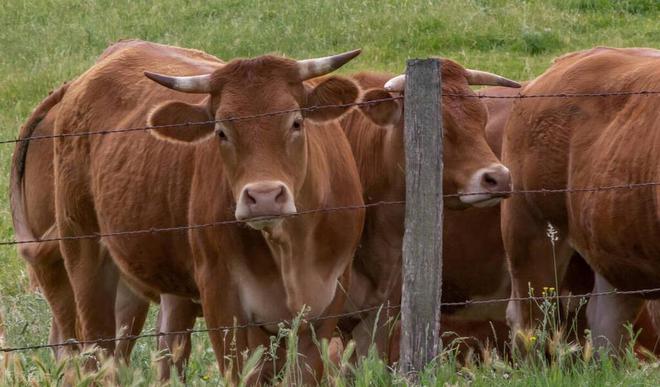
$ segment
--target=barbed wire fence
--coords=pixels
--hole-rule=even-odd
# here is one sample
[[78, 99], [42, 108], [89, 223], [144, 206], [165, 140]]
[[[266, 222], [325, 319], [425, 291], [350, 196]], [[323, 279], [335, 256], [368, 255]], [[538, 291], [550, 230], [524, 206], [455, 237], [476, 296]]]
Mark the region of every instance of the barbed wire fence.
[[[291, 214], [247, 220], [221, 220], [209, 223], [131, 230], [123, 230], [110, 232], [27, 240], [10, 240], [0, 241], [0, 246], [7, 246], [38, 243], [58, 242], [63, 240], [111, 238], [186, 231], [214, 227], [237, 225], [258, 220], [289, 218], [322, 212], [347, 211], [385, 206], [395, 206], [406, 205], [406, 201], [380, 201], [366, 204], [304, 210]], [[111, 128], [85, 132], [51, 134], [0, 140], [0, 145], [61, 138], [96, 136], [142, 132], [158, 129], [198, 126], [226, 122], [250, 120], [296, 112], [316, 111], [320, 109], [347, 108], [373, 105], [385, 102], [404, 99], [404, 95], [395, 95], [389, 98], [343, 104], [328, 105], [277, 111], [253, 115], [214, 120], [163, 125], [150, 125], [128, 128]], [[0, 347], [0, 353], [9, 353], [51, 348], [92, 345], [123, 341], [132, 341], [145, 338], [155, 338], [172, 335], [183, 335], [214, 332], [223, 332], [284, 324], [288, 321], [273, 321], [269, 322], [237, 324], [228, 326], [165, 332], [147, 333], [89, 340], [69, 340], [58, 343]], [[484, 194], [505, 196], [514, 195], [534, 195], [567, 194], [640, 189], [660, 186], [660, 182], [628, 182], [596, 187], [576, 187], [511, 190], [492, 192], [464, 192], [448, 194], [442, 194], [442, 198], [471, 196]], [[617, 295], [634, 295], [647, 296], [654, 293], [660, 293], [660, 287], [632, 290], [616, 290], [578, 294], [558, 294], [550, 296], [533, 296], [512, 298], [480, 299], [469, 299], [458, 302], [440, 302], [437, 307], [467, 307], [477, 305], [504, 303], [515, 301], [535, 301], [567, 299], [584, 299]], [[451, 98], [506, 99], [569, 98], [592, 98], [638, 96], [660, 96], [660, 91], [652, 90], [580, 93], [519, 94], [502, 96], [498, 95], [446, 93], [441, 96]], [[303, 321], [312, 323], [317, 321], [358, 317], [370, 312], [382, 310], [400, 310], [402, 305], [380, 304], [349, 312], [306, 319], [303, 315]]]
[[[69, 340], [59, 343], [29, 345], [17, 347], [1, 347], [0, 351], [5, 353], [64, 347], [92, 345], [112, 342], [131, 341], [146, 338], [155, 338], [167, 336], [219, 332], [226, 332], [243, 329], [275, 326], [290, 323], [289, 319], [269, 322], [237, 324], [210, 328], [190, 329], [175, 331], [148, 333], [133, 335], [124, 335], [116, 337], [91, 340]], [[561, 299], [575, 299], [584, 300], [594, 297], [601, 297], [615, 295], [638, 295], [642, 296], [660, 292], [660, 288], [645, 289], [624, 291], [616, 290], [578, 294], [567, 294], [489, 299], [478, 299], [453, 302], [443, 302], [440, 306], [453, 307], [466, 307], [477, 305], [500, 303], [507, 303], [511, 301], [529, 301], [540, 302]], [[302, 318], [302, 321], [309, 323], [333, 319], [340, 319], [356, 317], [371, 312], [385, 310], [397, 310], [401, 308], [400, 304], [394, 305], [380, 304], [355, 311], [312, 318]]]

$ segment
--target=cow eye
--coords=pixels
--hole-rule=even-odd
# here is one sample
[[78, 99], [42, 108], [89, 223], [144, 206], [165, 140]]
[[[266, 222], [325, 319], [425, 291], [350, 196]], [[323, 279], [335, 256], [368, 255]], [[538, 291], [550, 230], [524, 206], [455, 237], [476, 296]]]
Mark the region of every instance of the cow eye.
[[219, 129], [217, 130], [217, 134], [220, 140], [222, 141], [226, 141], [227, 139], [227, 137], [224, 131], [225, 130]]

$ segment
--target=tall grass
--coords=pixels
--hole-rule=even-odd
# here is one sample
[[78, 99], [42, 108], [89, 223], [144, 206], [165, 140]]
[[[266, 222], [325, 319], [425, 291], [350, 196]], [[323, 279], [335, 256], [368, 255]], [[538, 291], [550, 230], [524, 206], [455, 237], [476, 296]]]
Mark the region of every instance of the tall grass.
[[[652, 357], [640, 362], [632, 343], [616, 359], [605, 350], [595, 353], [589, 337], [583, 344], [570, 340], [561, 328], [554, 326], [557, 311], [555, 307], [553, 294], [548, 293], [539, 306], [544, 312], [544, 322], [539, 328], [522, 335], [526, 346], [524, 354], [513, 352], [504, 357], [493, 349], [484, 349], [480, 356], [481, 361], [459, 360], [457, 350], [461, 339], [449, 341], [437, 359], [418, 375], [417, 383], [429, 386], [491, 386], [495, 384], [518, 386], [539, 385], [566, 386], [601, 386], [605, 385], [656, 386], [660, 381], [659, 363]], [[71, 385], [116, 384], [124, 386], [160, 384], [154, 365], [161, 355], [154, 352], [149, 353], [147, 366], [117, 364], [110, 359], [101, 359], [98, 371], [86, 372], [84, 366], [91, 352], [85, 353], [56, 362], [47, 352], [5, 354], [0, 356], [0, 385]], [[278, 366], [280, 370], [271, 380], [260, 380], [277, 385], [300, 385], [303, 371], [296, 352], [298, 328], [301, 320], [296, 318], [291, 327], [282, 329], [277, 339], [272, 341], [269, 348], [260, 347], [252, 352], [234, 355], [244, 358], [236, 380], [232, 380], [229, 372], [220, 374], [214, 361], [207, 361], [198, 355], [207, 351], [208, 343], [203, 339], [196, 343], [186, 374], [186, 385], [233, 385], [244, 386], [254, 382], [256, 376], [262, 374], [265, 360], [272, 360], [280, 345], [286, 344], [286, 353]], [[351, 360], [355, 346], [351, 341], [334, 359], [330, 358], [327, 339], [318, 343], [326, 369], [325, 374], [317, 380], [318, 384], [330, 386], [402, 386], [411, 384], [410, 380], [385, 363], [373, 348], [355, 364]], [[184, 386], [174, 373], [167, 385]], [[236, 367], [235, 356], [230, 362], [229, 368]]]

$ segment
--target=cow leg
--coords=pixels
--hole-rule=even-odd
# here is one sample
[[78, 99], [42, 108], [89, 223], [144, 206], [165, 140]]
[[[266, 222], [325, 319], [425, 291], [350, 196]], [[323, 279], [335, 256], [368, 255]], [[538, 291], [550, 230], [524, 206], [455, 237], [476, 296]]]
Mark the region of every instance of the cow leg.
[[[593, 271], [583, 258], [576, 251], [571, 258], [561, 285], [561, 289], [560, 293], [562, 296], [586, 294], [592, 291], [594, 286], [594, 275]], [[567, 334], [567, 338], [571, 340], [576, 340], [584, 344], [585, 337], [583, 333], [588, 329], [588, 324], [586, 314], [586, 308], [583, 307], [581, 300], [574, 298], [566, 298], [562, 300], [562, 312], [568, 327]]]
[[[626, 328], [624, 324], [633, 322], [644, 305], [644, 300], [640, 298], [628, 295], [612, 294], [607, 295], [592, 297], [587, 306], [587, 317], [591, 329], [593, 341], [596, 348], [602, 348], [619, 350], [624, 349], [628, 341], [627, 332]], [[594, 292], [607, 292], [615, 290], [613, 286], [605, 279], [600, 275], [596, 273], [595, 278]]]
[[[561, 282], [573, 251], [568, 244], [565, 237], [566, 233], [560, 230], [554, 251], [550, 239], [546, 234], [548, 225], [540, 222], [531, 215], [522, 197], [515, 196], [503, 202], [502, 207], [502, 228], [503, 240], [507, 256], [509, 272], [511, 277], [511, 298], [524, 298], [529, 296], [532, 289], [535, 296], [540, 296], [544, 287], [556, 289]], [[507, 320], [514, 335], [517, 331], [531, 329], [536, 322], [542, 319], [541, 312], [534, 301], [510, 301], [507, 306]]]
[[[313, 327], [304, 322], [298, 327], [296, 355], [293, 359], [289, 356], [288, 337], [284, 337], [276, 349], [277, 361], [269, 360], [262, 363], [261, 369], [255, 370], [247, 384], [260, 384], [269, 383], [272, 378], [279, 373], [283, 373], [282, 385], [313, 385], [320, 384], [323, 379], [323, 362], [321, 354], [321, 349], [318, 344], [324, 337], [332, 342], [332, 332], [336, 326], [337, 320], [325, 320]], [[270, 334], [263, 328], [250, 328], [247, 330], [248, 336], [248, 344], [250, 349], [256, 348], [260, 345], [268, 349], [271, 344], [270, 337], [277, 333]], [[269, 327], [273, 330], [278, 327]], [[334, 355], [330, 351], [329, 356]]]
[[[138, 295], [127, 285], [125, 281], [120, 279], [119, 281], [115, 303], [115, 315], [117, 331], [117, 337], [128, 335], [139, 335], [142, 330], [149, 311], [149, 301]], [[116, 357], [127, 364], [130, 362], [130, 355], [135, 344], [135, 340], [122, 340], [117, 342], [115, 353]]]
[[[89, 176], [81, 166], [90, 162], [85, 157], [74, 160], [70, 157], [62, 157], [87, 146], [85, 140], [79, 139], [56, 141], [54, 162], [56, 223], [60, 238], [59, 246], [71, 284], [75, 299], [77, 315], [80, 323], [81, 339], [86, 341], [113, 338], [115, 334], [115, 302], [119, 273], [109, 254], [103, 245], [103, 241], [97, 238], [77, 238], [83, 236], [100, 232], [92, 193], [88, 190]], [[108, 355], [114, 355], [115, 341], [107, 340], [96, 345]], [[86, 365], [92, 370], [96, 364], [93, 358]]]
[[[321, 320], [312, 326], [308, 325], [301, 326], [299, 333], [298, 351], [303, 362], [301, 368], [303, 372], [301, 384], [306, 385], [318, 384], [322, 381], [324, 369], [320, 349], [317, 343], [324, 339], [331, 340], [338, 323], [339, 319], [328, 319]], [[336, 315], [340, 313], [344, 310], [346, 299], [346, 294], [342, 292], [337, 292], [332, 302], [326, 309], [324, 315]], [[339, 279], [341, 288], [349, 288], [351, 279], [351, 270], [349, 267], [341, 278]]]
[[208, 329], [211, 342], [219, 367], [220, 374], [224, 375], [229, 370], [236, 381], [242, 361], [240, 354], [247, 348], [247, 335], [244, 329], [234, 329], [220, 330], [219, 327], [231, 327], [237, 324], [244, 324], [244, 319], [239, 314], [238, 297], [225, 280], [230, 278], [226, 270], [218, 269], [216, 265], [213, 269], [203, 268], [196, 270], [198, 274], [197, 281], [200, 293], [204, 318]]
[[[33, 272], [38, 282], [42, 292], [48, 303], [52, 312], [51, 333], [48, 340], [50, 344], [60, 343], [70, 339], [76, 339], [76, 307], [72, 288], [59, 250], [59, 246], [56, 243], [53, 248], [43, 251], [44, 255], [37, 257], [36, 264], [32, 265]], [[54, 349], [56, 359], [58, 359], [73, 348], [68, 347], [58, 347]]]
[[[351, 307], [346, 308], [346, 312], [352, 312], [358, 309], [383, 305], [382, 309], [370, 311], [361, 316], [360, 320], [350, 331], [350, 335], [356, 344], [356, 356], [366, 356], [372, 344], [375, 344], [378, 351], [383, 359], [387, 359], [389, 352], [389, 335], [391, 327], [390, 321], [391, 317], [391, 310], [387, 308], [388, 303], [395, 304], [399, 302], [395, 301], [387, 301], [392, 292], [392, 286], [382, 286], [380, 291], [375, 289], [371, 286], [371, 281], [362, 274], [363, 270], [356, 270], [354, 265], [352, 273], [350, 292], [347, 295], [347, 299], [346, 304]], [[386, 281], [391, 285], [394, 281]], [[398, 286], [400, 290], [400, 280]], [[381, 281], [381, 286], [385, 283]]]
[[[190, 299], [166, 294], [162, 294], [159, 313], [158, 332], [161, 333], [184, 331], [193, 328], [199, 311], [199, 305], [193, 303]], [[158, 347], [159, 351], [164, 352], [171, 356], [162, 357], [159, 363], [159, 377], [162, 381], [169, 380], [171, 367], [174, 365], [182, 381], [185, 381], [185, 365], [191, 353], [191, 336], [189, 332], [185, 334], [167, 335], [159, 337], [158, 342]]]
[[355, 341], [356, 347], [356, 355], [361, 357], [367, 355], [372, 344], [375, 345], [378, 352], [383, 359], [387, 359], [389, 352], [389, 345], [390, 341], [389, 334], [392, 326], [388, 322], [389, 317], [387, 313], [388, 309], [384, 309], [369, 312], [356, 326], [351, 332], [351, 336]]
[[[76, 339], [76, 308], [72, 289], [59, 247], [58, 242], [45, 242], [39, 244], [19, 246], [19, 254], [28, 260], [31, 286], [40, 288], [43, 295], [48, 303], [52, 313], [51, 331], [49, 337], [49, 344], [61, 343], [69, 339]], [[56, 226], [52, 225], [40, 238], [44, 239], [57, 238], [59, 234]], [[57, 359], [73, 348], [64, 346], [52, 348]]]
[[[74, 291], [77, 313], [80, 319], [82, 339], [86, 341], [111, 338], [115, 337], [115, 301], [119, 275], [117, 269], [109, 255], [97, 240], [87, 239], [70, 239], [59, 242], [65, 259], [66, 267]], [[63, 236], [83, 235], [88, 233], [80, 229], [61, 223], [59, 225]], [[115, 341], [100, 342], [96, 346], [102, 349], [107, 356], [114, 353]], [[88, 367], [93, 368], [94, 363], [90, 361]]]
[[639, 345], [649, 350], [657, 356], [660, 356], [660, 300], [646, 300], [642, 313], [637, 317], [636, 328], [642, 329], [638, 342]]

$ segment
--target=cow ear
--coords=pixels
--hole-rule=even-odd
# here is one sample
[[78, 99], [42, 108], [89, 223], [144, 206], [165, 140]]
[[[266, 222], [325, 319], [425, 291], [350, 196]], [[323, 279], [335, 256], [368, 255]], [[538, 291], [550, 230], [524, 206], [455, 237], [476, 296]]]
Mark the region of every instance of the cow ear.
[[169, 141], [181, 143], [195, 143], [205, 140], [213, 135], [215, 126], [209, 113], [208, 108], [206, 103], [200, 105], [190, 104], [180, 101], [166, 101], [153, 109], [148, 118], [148, 125], [158, 127], [149, 131], [157, 138]]
[[382, 89], [369, 89], [364, 95], [360, 103], [367, 103], [360, 106], [360, 110], [372, 121], [379, 126], [392, 126], [396, 125], [400, 122], [403, 112], [401, 100], [393, 100], [390, 93]]
[[306, 86], [307, 92], [307, 108], [321, 107], [318, 109], [306, 110], [303, 115], [315, 121], [326, 121], [338, 118], [352, 107], [346, 106], [330, 108], [325, 108], [322, 106], [353, 104], [357, 99], [360, 91], [354, 82], [346, 78], [333, 76], [324, 79], [315, 86]]

